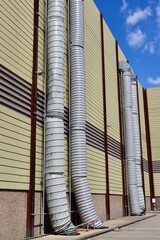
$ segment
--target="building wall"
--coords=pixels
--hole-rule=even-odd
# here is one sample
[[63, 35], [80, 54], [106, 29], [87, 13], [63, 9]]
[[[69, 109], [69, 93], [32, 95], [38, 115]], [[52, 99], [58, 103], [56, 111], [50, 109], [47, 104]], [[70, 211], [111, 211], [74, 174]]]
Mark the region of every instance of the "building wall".
[[[85, 63], [86, 85], [86, 117], [87, 139], [87, 162], [88, 178], [90, 185], [92, 193], [101, 194], [105, 194], [106, 190], [105, 169], [105, 162], [104, 147], [100, 145], [101, 143], [98, 143], [97, 138], [99, 135], [100, 141], [103, 145], [104, 124], [103, 111], [103, 100], [102, 77], [102, 67], [101, 44], [100, 15], [98, 10], [92, 1], [85, 1], [84, 13], [85, 25], [85, 42], [84, 46], [85, 50]], [[92, 7], [92, 13], [90, 10]], [[92, 38], [92, 44], [90, 43]], [[94, 132], [92, 135], [92, 131]]]
[[[1, 37], [1, 84], [0, 129], [0, 183], [1, 195], [0, 199], [2, 200], [0, 204], [3, 209], [4, 218], [2, 215], [0, 227], [1, 239], [23, 239], [26, 235], [27, 200], [27, 194], [29, 189], [30, 173], [30, 160], [31, 138], [31, 97], [32, 79], [33, 57], [33, 35], [34, 5], [34, 1], [18, 1], [1, 1], [1, 6], [3, 10], [1, 16], [2, 20]], [[37, 86], [38, 90], [37, 101], [36, 153], [36, 162], [35, 185], [36, 194], [35, 195], [36, 206], [35, 212], [41, 212], [41, 203], [42, 197], [39, 191], [42, 191], [43, 154], [43, 122], [44, 92], [44, 79], [43, 75], [38, 75]], [[44, 9], [45, 5], [43, 0], [39, 0], [39, 12], [38, 49], [38, 72], [44, 71]], [[41, 233], [41, 216], [35, 216], [36, 229], [35, 227], [35, 234]], [[18, 230], [16, 226], [19, 226]]]
[[[118, 95], [117, 76], [116, 53], [116, 48], [115, 40], [107, 25], [106, 25], [104, 21], [104, 44], [105, 62], [106, 84], [106, 97], [107, 119], [107, 125], [108, 143], [109, 157], [108, 155], [109, 161], [109, 180], [110, 194], [120, 195], [121, 194], [122, 196], [122, 173], [120, 155], [120, 133], [119, 129], [120, 125], [119, 120], [119, 114]], [[113, 146], [113, 151], [112, 149]]]
[[[32, 79], [33, 57], [33, 17], [34, 8], [32, 0], [24, 1], [8, 1], [2, 0], [1, 5], [3, 10], [2, 13], [1, 42], [2, 46], [1, 51], [1, 89], [0, 136], [0, 188], [1, 200], [0, 204], [4, 210], [5, 217], [1, 219], [0, 229], [5, 226], [5, 231], [0, 230], [0, 238], [6, 240], [12, 231], [14, 240], [16, 237], [21, 238], [26, 237], [27, 193], [29, 189], [30, 173], [31, 126], [31, 99]], [[87, 161], [88, 179], [93, 198], [98, 214], [102, 220], [106, 220], [106, 163], [104, 143], [104, 103], [102, 73], [102, 52], [101, 35], [100, 14], [92, 0], [88, 0], [84, 2], [85, 34], [85, 41], [84, 45], [85, 49], [86, 81], [86, 121]], [[110, 213], [111, 218], [122, 216], [123, 212], [122, 207], [122, 196], [123, 192], [122, 187], [122, 168], [120, 152], [120, 132], [117, 77], [117, 73], [115, 39], [104, 21], [103, 20], [104, 32], [104, 49], [106, 86], [105, 84], [106, 97], [108, 154], [110, 206]], [[35, 212], [42, 212], [43, 162], [43, 116], [45, 85], [44, 75], [40, 74], [38, 78], [36, 142], [36, 174], [35, 179], [36, 201], [36, 207]], [[159, 143], [160, 137], [158, 134], [159, 104], [157, 100], [160, 94], [158, 89], [147, 90], [149, 106], [149, 117], [151, 129], [152, 153], [156, 196], [160, 196], [160, 177], [159, 164], [160, 148]], [[69, 192], [69, 163], [68, 132], [69, 89], [68, 72], [68, 43], [67, 0], [65, 2], [65, 19], [64, 23], [65, 41], [64, 78], [65, 132], [65, 172], [66, 188]], [[142, 88], [139, 83], [139, 99], [142, 145], [145, 187], [145, 191], [148, 206], [148, 200], [150, 195], [149, 184], [147, 151]], [[44, 20], [45, 18], [45, 4], [44, 0], [40, 0], [39, 10], [38, 53], [38, 72], [44, 72], [45, 28]], [[42, 233], [40, 225], [43, 222], [41, 217], [35, 216], [35, 222], [38, 226], [35, 230], [35, 235]], [[118, 45], [119, 61], [126, 61], [126, 58]], [[15, 224], [22, 227], [17, 232], [13, 230]]]
[[[15, 1], [2, 1], [2, 7], [4, 10], [2, 14], [3, 25], [1, 30], [2, 32], [2, 51], [1, 55], [2, 71], [2, 98], [1, 115], [0, 119], [1, 123], [1, 145], [0, 150], [2, 153], [0, 154], [1, 160], [0, 164], [2, 165], [0, 178], [1, 184], [4, 189], [28, 190], [30, 161], [30, 141], [31, 121], [30, 116], [32, 69], [33, 47], [33, 1], [21, 2]], [[36, 190], [41, 190], [41, 182], [43, 151], [43, 127], [41, 123], [37, 123], [36, 166]], [[41, 22], [44, 16], [44, 2], [40, 0], [40, 12], [42, 19], [39, 17], [39, 34], [38, 57], [38, 70], [43, 72], [44, 68], [44, 22]], [[42, 76], [38, 76], [39, 104], [37, 113], [38, 113], [42, 119], [42, 112], [43, 104], [41, 99], [42, 97], [42, 89], [44, 92], [44, 81]]]
[[147, 151], [146, 134], [145, 123], [144, 108], [143, 91], [142, 87], [139, 82], [138, 85], [138, 90], [139, 102], [140, 116], [141, 132], [142, 149], [143, 165], [144, 173], [144, 177], [145, 193], [146, 197], [149, 196], [150, 196], [150, 191], [149, 178], [148, 161]]
[[[151, 143], [152, 160], [153, 172], [154, 181], [155, 195], [156, 197], [160, 197], [160, 87], [156, 87], [158, 88], [147, 89], [148, 106], [149, 116], [150, 133]], [[160, 207], [159, 202], [157, 202], [157, 207]]]

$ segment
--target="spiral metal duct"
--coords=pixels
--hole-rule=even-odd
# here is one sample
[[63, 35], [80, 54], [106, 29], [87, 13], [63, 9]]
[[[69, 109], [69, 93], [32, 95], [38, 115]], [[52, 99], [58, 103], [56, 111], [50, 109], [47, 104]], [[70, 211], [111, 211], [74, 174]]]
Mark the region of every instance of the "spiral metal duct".
[[123, 101], [123, 112], [125, 124], [125, 132], [124, 130], [125, 138], [125, 155], [127, 171], [126, 170], [128, 184], [128, 188], [129, 200], [131, 215], [141, 215], [141, 210], [139, 205], [139, 201], [137, 187], [137, 177], [136, 172], [135, 155], [134, 150], [135, 152], [134, 145], [134, 136], [133, 125], [132, 108], [132, 104], [131, 77], [131, 70], [129, 64], [126, 62], [120, 62], [119, 64], [119, 68], [122, 72], [122, 87], [123, 91], [122, 95]]
[[141, 157], [140, 140], [140, 136], [139, 121], [138, 114], [138, 110], [137, 87], [137, 82], [136, 78], [134, 74], [132, 74], [131, 84], [132, 96], [132, 113], [133, 119], [134, 133], [134, 137], [135, 155], [136, 168], [137, 182], [137, 186], [139, 201], [141, 212], [142, 213], [146, 212], [145, 211], [144, 193], [143, 192], [142, 182], [141, 161]]
[[48, 4], [47, 27], [47, 64], [47, 108], [46, 113], [45, 136], [45, 154], [46, 154], [45, 158], [46, 176], [45, 180], [46, 184], [46, 196], [49, 214], [53, 229], [56, 234], [71, 235], [76, 234], [74, 225], [71, 222], [69, 213], [68, 208], [65, 185], [64, 174], [64, 106], [64, 25], [64, 0], [48, 0]]
[[75, 0], [70, 2], [70, 46], [71, 68], [71, 114], [70, 118], [71, 139], [71, 148], [72, 170], [72, 177], [77, 205], [82, 222], [88, 222], [91, 227], [100, 228], [104, 227], [102, 223], [99, 219], [95, 210], [89, 186], [87, 178], [87, 171], [86, 148], [86, 136], [85, 129], [86, 117], [85, 119], [86, 111], [85, 97], [86, 95], [85, 77], [84, 54], [84, 4], [82, 0]]

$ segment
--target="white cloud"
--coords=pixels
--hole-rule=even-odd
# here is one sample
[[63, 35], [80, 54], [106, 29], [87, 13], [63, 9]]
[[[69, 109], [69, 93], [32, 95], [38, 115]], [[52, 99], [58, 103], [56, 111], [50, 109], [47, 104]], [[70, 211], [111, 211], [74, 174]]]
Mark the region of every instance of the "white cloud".
[[149, 45], [149, 52], [152, 54], [154, 54], [155, 50], [155, 46], [154, 42], [150, 42]]
[[122, 0], [122, 3], [121, 12], [123, 12], [128, 8], [128, 4], [126, 0]]
[[128, 34], [127, 38], [128, 44], [128, 45], [132, 47], [137, 48], [141, 47], [144, 43], [146, 35], [139, 29], [141, 28], [136, 28], [135, 31], [132, 32]]
[[146, 43], [144, 47], [143, 52], [148, 51], [149, 51], [150, 54], [154, 54], [155, 52], [155, 42], [151, 41], [151, 42]]
[[134, 25], [142, 20], [148, 19], [146, 18], [152, 15], [152, 11], [151, 11], [150, 7], [148, 7], [146, 8], [143, 10], [142, 10], [139, 8], [131, 15], [128, 16], [126, 20], [126, 24], [129, 25]]
[[159, 85], [160, 83], [160, 76], [157, 76], [155, 79], [151, 77], [148, 78], [148, 82], [154, 85]]

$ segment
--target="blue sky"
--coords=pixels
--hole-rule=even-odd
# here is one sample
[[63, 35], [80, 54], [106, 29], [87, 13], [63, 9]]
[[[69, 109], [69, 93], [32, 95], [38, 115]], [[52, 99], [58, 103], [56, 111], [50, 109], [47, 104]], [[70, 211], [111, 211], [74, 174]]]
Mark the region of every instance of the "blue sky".
[[113, 35], [118, 41], [121, 48], [138, 78], [142, 86], [146, 88], [160, 86], [160, 0], [94, 0], [94, 1], [102, 14]]

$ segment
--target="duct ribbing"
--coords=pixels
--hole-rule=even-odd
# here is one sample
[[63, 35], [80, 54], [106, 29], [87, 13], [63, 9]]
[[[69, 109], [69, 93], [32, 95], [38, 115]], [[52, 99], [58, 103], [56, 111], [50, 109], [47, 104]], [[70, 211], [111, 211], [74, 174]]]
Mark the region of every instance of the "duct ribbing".
[[99, 219], [95, 210], [89, 186], [87, 178], [87, 171], [86, 148], [86, 140], [85, 125], [86, 121], [85, 116], [86, 112], [85, 97], [86, 93], [85, 78], [84, 53], [84, 4], [82, 0], [75, 0], [70, 2], [70, 46], [71, 68], [71, 125], [71, 147], [72, 169], [72, 176], [75, 194], [76, 201], [79, 212], [82, 222], [88, 222], [91, 227], [99, 228], [103, 228], [103, 225]]
[[132, 75], [132, 79], [131, 83], [132, 91], [132, 113], [133, 119], [134, 133], [134, 137], [135, 155], [136, 168], [137, 182], [137, 186], [139, 201], [141, 212], [144, 213], [145, 211], [144, 193], [143, 192], [142, 182], [141, 161], [141, 157], [140, 140], [140, 132], [139, 123], [138, 110], [137, 87], [137, 81], [133, 73]]
[[126, 170], [128, 185], [129, 202], [130, 206], [131, 215], [141, 215], [141, 210], [140, 210], [138, 194], [137, 188], [136, 167], [135, 161], [134, 144], [133, 120], [132, 115], [132, 104], [131, 77], [131, 70], [129, 64], [125, 62], [120, 62], [119, 67], [122, 71], [122, 87], [123, 91], [122, 96], [123, 101], [122, 107], [123, 105], [123, 111], [125, 126], [124, 134], [125, 136], [125, 148]]
[[64, 176], [64, 25], [64, 0], [48, 0], [48, 10], [47, 27], [48, 25], [47, 34], [47, 79], [47, 103], [45, 133], [45, 140], [46, 138], [45, 146], [46, 160], [45, 164], [46, 170], [46, 196], [48, 207], [49, 214], [53, 229], [55, 233], [69, 235], [76, 234], [75, 229], [70, 219], [67, 202], [65, 185]]

